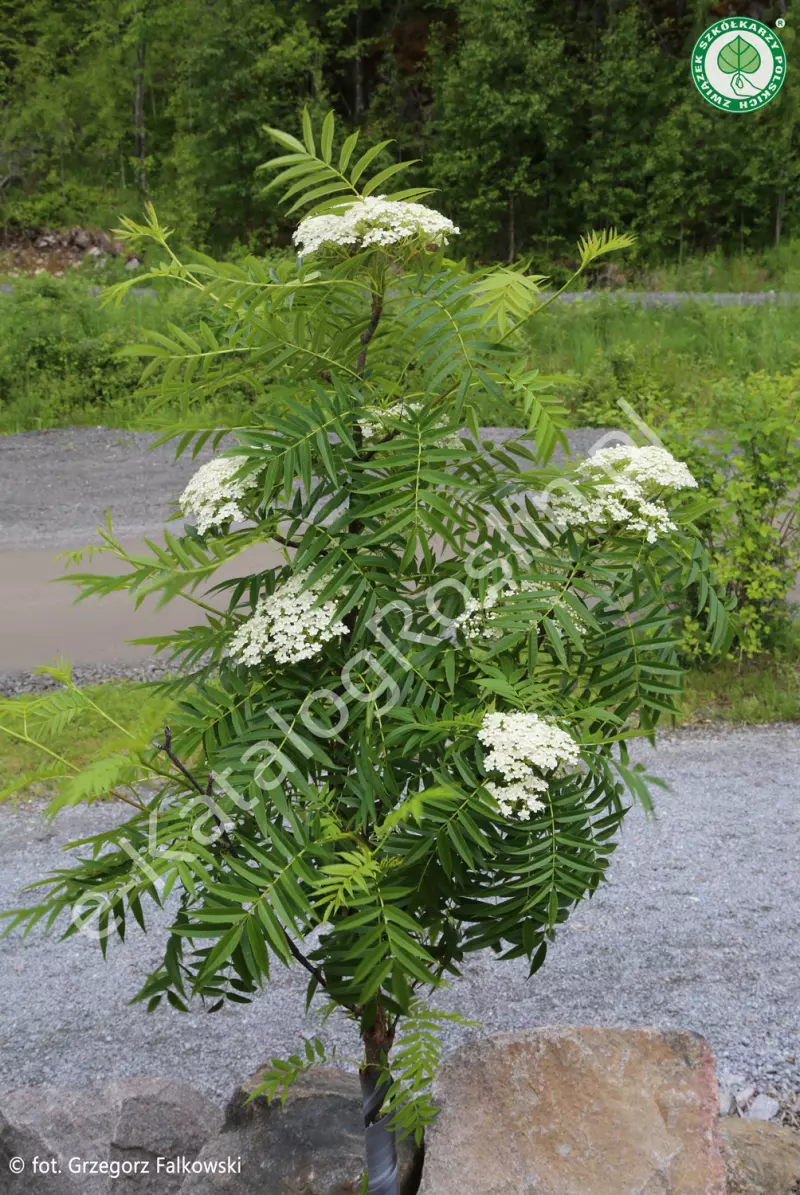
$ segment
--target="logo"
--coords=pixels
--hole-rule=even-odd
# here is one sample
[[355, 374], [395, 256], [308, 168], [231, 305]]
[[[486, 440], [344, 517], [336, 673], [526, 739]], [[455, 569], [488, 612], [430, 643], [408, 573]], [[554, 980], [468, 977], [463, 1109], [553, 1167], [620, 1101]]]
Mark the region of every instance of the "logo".
[[757, 110], [775, 98], [783, 84], [786, 74], [786, 55], [781, 41], [771, 29], [759, 21], [743, 17], [733, 17], [718, 22], [706, 29], [695, 45], [692, 57], [692, 78], [700, 93], [709, 104], [724, 111], [741, 112]]

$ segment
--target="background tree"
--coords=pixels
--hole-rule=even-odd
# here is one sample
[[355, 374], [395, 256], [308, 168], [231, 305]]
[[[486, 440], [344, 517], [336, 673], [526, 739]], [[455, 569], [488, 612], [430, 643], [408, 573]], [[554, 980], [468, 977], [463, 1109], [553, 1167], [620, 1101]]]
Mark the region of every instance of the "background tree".
[[[566, 5], [555, 0], [338, 0], [333, 5], [304, 0], [143, 0], [10, 4], [5, 0], [0, 48], [0, 173], [3, 221], [9, 229], [39, 228], [47, 223], [104, 222], [118, 209], [140, 219], [143, 188], [134, 186], [144, 152], [147, 191], [184, 240], [216, 250], [287, 247], [292, 228], [252, 170], [259, 162], [264, 125], [293, 121], [305, 104], [320, 117], [330, 104], [372, 144], [394, 137], [402, 160], [422, 159], [412, 181], [442, 187], [464, 233], [464, 247], [480, 261], [521, 257], [533, 250], [558, 259], [588, 224], [623, 222], [639, 235], [635, 255], [652, 262], [694, 251], [763, 249], [798, 235], [796, 114], [800, 78], [793, 68], [795, 0], [787, 4], [726, 0], [610, 0]], [[715, 111], [697, 94], [689, 75], [689, 54], [699, 32], [719, 16], [746, 12], [772, 24], [781, 12], [790, 71], [776, 101], [743, 118]]]

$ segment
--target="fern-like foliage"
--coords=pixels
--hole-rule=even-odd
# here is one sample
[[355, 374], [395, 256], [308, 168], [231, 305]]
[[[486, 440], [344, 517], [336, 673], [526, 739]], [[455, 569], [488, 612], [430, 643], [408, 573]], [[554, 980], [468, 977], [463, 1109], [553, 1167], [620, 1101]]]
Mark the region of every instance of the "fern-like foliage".
[[[31, 905], [7, 913], [7, 929], [96, 933], [103, 950], [133, 920], [144, 927], [148, 902], [174, 909], [162, 959], [136, 997], [150, 1008], [249, 1003], [279, 968], [301, 966], [307, 979], [307, 1003], [348, 1017], [370, 1051], [361, 1062], [390, 1084], [386, 1103], [397, 1132], [420, 1134], [433, 1115], [430, 1091], [446, 1030], [469, 1025], [431, 1005], [431, 994], [458, 977], [468, 953], [490, 949], [503, 958], [524, 958], [533, 976], [572, 909], [604, 880], [629, 801], [649, 802], [653, 779], [629, 758], [628, 740], [648, 735], [678, 711], [684, 670], [678, 649], [687, 592], [719, 650], [729, 641], [728, 599], [717, 591], [695, 524], [704, 500], [669, 494], [669, 529], [651, 540], [621, 523], [562, 527], [544, 515], [540, 497], [561, 484], [589, 500], [596, 491], [582, 475], [550, 464], [567, 425], [558, 378], [543, 377], [530, 359], [524, 330], [556, 297], [528, 267], [475, 270], [419, 235], [388, 245], [341, 245], [275, 268], [255, 258], [232, 264], [174, 252], [168, 230], [149, 207], [141, 224], [125, 219], [120, 235], [161, 255], [148, 276], [198, 292], [197, 314], [186, 326], [168, 325], [128, 351], [142, 357], [149, 425], [181, 455], [210, 448], [242, 462], [237, 475], [254, 479], [242, 497], [238, 525], [221, 515], [203, 534], [177, 510], [162, 536], [131, 552], [105, 524], [100, 545], [117, 567], [105, 574], [83, 569], [84, 552], [69, 554], [67, 575], [84, 599], [125, 591], [137, 606], [150, 596], [185, 608], [186, 625], [148, 641], [174, 669], [177, 678], [154, 688], [132, 727], [116, 726], [107, 754], [84, 769], [52, 750], [53, 737], [75, 726], [87, 706], [63, 662], [51, 667], [62, 693], [0, 706], [0, 727], [43, 750], [42, 776], [59, 789], [52, 808], [109, 797], [131, 805], [130, 819], [83, 842], [84, 855], [37, 883]], [[356, 133], [338, 143], [332, 115], [317, 132], [305, 115], [301, 138], [271, 129], [282, 153], [268, 164], [290, 210], [318, 216], [379, 192], [408, 165], [384, 165], [385, 142], [356, 155]], [[540, 808], [526, 821], [504, 815], [493, 797], [478, 731], [492, 711], [540, 712], [572, 736], [580, 765], [547, 775]], [[254, 664], [232, 654], [233, 637], [300, 576], [302, 593], [346, 628], [288, 664], [268, 650]], [[247, 427], [216, 427], [205, 412], [209, 397], [231, 386], [250, 388], [260, 412]], [[265, 1071], [263, 1092], [283, 1099], [294, 1078], [329, 1055], [317, 1040]], [[479, 414], [488, 400], [508, 411], [520, 434], [502, 445], [484, 441]], [[588, 232], [579, 245], [580, 273], [601, 255], [627, 248], [632, 238], [613, 232]], [[427, 193], [407, 188], [388, 197], [400, 203]], [[129, 282], [110, 289], [108, 301], [120, 300]]]
[[369, 148], [351, 164], [360, 134], [355, 131], [344, 140], [338, 156], [334, 161], [335, 116], [331, 111], [324, 119], [317, 145], [308, 111], [303, 112], [303, 142], [279, 129], [269, 128], [265, 130], [277, 143], [290, 152], [267, 161], [260, 170], [280, 169], [280, 173], [268, 184], [267, 191], [290, 184], [282, 196], [284, 202], [293, 201], [287, 212], [288, 216], [306, 207], [305, 216], [318, 215], [337, 211], [353, 199], [378, 193], [390, 200], [417, 200], [434, 192], [431, 188], [409, 188], [384, 195], [384, 184], [415, 165], [415, 161], [394, 163], [383, 168], [367, 179], [367, 172], [393, 141], [385, 140]]

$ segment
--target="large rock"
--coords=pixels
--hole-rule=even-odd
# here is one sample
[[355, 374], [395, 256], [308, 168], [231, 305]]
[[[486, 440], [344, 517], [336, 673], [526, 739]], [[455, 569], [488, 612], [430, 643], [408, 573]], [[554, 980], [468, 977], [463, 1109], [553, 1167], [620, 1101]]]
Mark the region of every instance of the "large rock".
[[726, 1195], [725, 1167], [719, 1133], [718, 1094], [713, 1057], [707, 1044], [694, 1033], [589, 1028], [547, 1028], [480, 1039], [448, 1055], [433, 1090], [440, 1113], [437, 1123], [426, 1135], [425, 1163], [420, 1195]]
[[800, 1132], [768, 1123], [736, 1118], [727, 1118], [720, 1124], [728, 1172], [728, 1195], [796, 1195], [800, 1190]]
[[[360, 1195], [364, 1158], [364, 1134], [360, 1087], [357, 1075], [321, 1066], [301, 1076], [292, 1086], [283, 1109], [279, 1100], [268, 1103], [263, 1095], [246, 1105], [247, 1096], [263, 1081], [258, 1071], [236, 1091], [227, 1108], [221, 1133], [206, 1145], [194, 1164], [198, 1170], [216, 1163], [240, 1162], [234, 1173], [198, 1173], [186, 1179], [180, 1195], [301, 1195]], [[410, 1138], [399, 1143], [399, 1195], [410, 1195], [416, 1188], [422, 1155]]]
[[[177, 1166], [173, 1174], [165, 1163], [183, 1157], [192, 1162], [209, 1136], [216, 1132], [222, 1119], [218, 1108], [188, 1084], [156, 1077], [111, 1081], [75, 1091], [46, 1086], [18, 1089], [0, 1094], [0, 1195], [113, 1195], [175, 1195], [184, 1179]], [[12, 1158], [20, 1158], [26, 1163], [23, 1172], [16, 1176], [9, 1167]], [[47, 1162], [46, 1173], [42, 1173], [41, 1161]]]

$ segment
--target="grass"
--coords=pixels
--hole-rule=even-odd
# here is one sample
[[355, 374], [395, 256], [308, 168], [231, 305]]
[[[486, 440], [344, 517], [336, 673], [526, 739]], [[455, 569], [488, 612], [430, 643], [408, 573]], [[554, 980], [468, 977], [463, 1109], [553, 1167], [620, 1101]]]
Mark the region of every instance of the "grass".
[[162, 327], [170, 319], [179, 324], [186, 318], [187, 298], [182, 294], [151, 298], [129, 298], [117, 307], [103, 306], [91, 289], [102, 282], [89, 273], [74, 272], [72, 277], [58, 278], [44, 275], [31, 279], [13, 279], [13, 292], [0, 294], [0, 432], [6, 433], [72, 425], [99, 425], [124, 426], [138, 415], [144, 404], [135, 394], [141, 363], [118, 356], [122, 347], [141, 339], [141, 326]]
[[680, 725], [685, 726], [721, 723], [754, 725], [772, 722], [800, 720], [800, 661], [778, 661], [768, 656], [741, 662], [729, 661], [721, 662], [708, 669], [696, 669], [689, 675]]
[[[592, 266], [578, 283], [579, 287], [606, 286], [635, 290], [698, 292], [737, 292], [800, 291], [800, 238], [784, 239], [778, 247], [727, 253], [719, 249], [693, 255], [675, 256], [656, 265], [643, 262], [637, 245], [626, 253], [599, 260]], [[560, 242], [560, 252], [553, 253], [551, 240], [539, 239], [522, 256], [531, 257], [537, 273], [548, 275], [556, 285], [563, 285], [577, 264], [573, 254], [573, 242], [566, 240]]]
[[[723, 379], [742, 378], [752, 371], [787, 372], [800, 365], [800, 324], [797, 305], [769, 305], [747, 308], [721, 308], [692, 303], [677, 309], [651, 309], [610, 298], [572, 306], [551, 306], [529, 324], [530, 364], [544, 374], [569, 374], [575, 381], [557, 384], [559, 396], [566, 402], [574, 425], [603, 426], [619, 423], [618, 398], [626, 398], [647, 421], [661, 426], [675, 408], [690, 408], [698, 427], [713, 426], [716, 415], [715, 389]], [[0, 434], [54, 427], [89, 425], [123, 428], [138, 424], [146, 403], [136, 392], [140, 363], [117, 355], [123, 346], [141, 339], [142, 326], [163, 330], [169, 320], [184, 326], [192, 322], [194, 298], [176, 290], [145, 298], [128, 298], [118, 307], [102, 306], [90, 286], [107, 281], [81, 269], [68, 278], [14, 279], [14, 294], [0, 294]], [[230, 392], [204, 411], [211, 421], [244, 420], [251, 408], [249, 395]], [[498, 404], [486, 403], [480, 417], [486, 424], [522, 423]]]
[[[696, 669], [689, 674], [679, 727], [690, 727], [727, 724], [752, 725], [781, 721], [800, 720], [800, 659], [781, 662], [768, 657], [742, 662], [724, 661], [706, 669]], [[87, 710], [68, 724], [53, 731], [45, 740], [51, 751], [68, 759], [79, 768], [119, 746], [120, 733], [103, 715]], [[122, 726], [135, 725], [140, 713], [143, 693], [149, 686], [131, 682], [111, 682], [85, 689], [86, 695]], [[24, 742], [0, 728], [0, 790], [41, 765], [44, 757], [37, 748]], [[21, 698], [5, 702], [0, 714], [0, 724], [19, 734], [25, 731], [24, 709], [36, 699]], [[27, 800], [52, 796], [55, 790], [51, 784], [37, 782], [22, 790], [14, 799]]]
[[[28, 739], [42, 741], [53, 755], [65, 759], [78, 771], [91, 762], [124, 746], [124, 737], [119, 728], [136, 727], [141, 720], [144, 693], [153, 694], [149, 686], [135, 682], [109, 682], [82, 690], [88, 701], [72, 718], [52, 718], [53, 710], [48, 709], [51, 720], [46, 731], [42, 725], [43, 703], [54, 694], [0, 700], [0, 800], [4, 790], [52, 759]], [[53, 796], [55, 789], [52, 782], [36, 781], [16, 795], [15, 799]], [[103, 712], [93, 709], [89, 703], [95, 703]]]
[[781, 245], [758, 252], [747, 252], [727, 256], [720, 252], [687, 258], [684, 262], [634, 271], [634, 285], [642, 289], [717, 292], [752, 292], [773, 290], [800, 291], [800, 239], [785, 240]]
[[568, 407], [574, 426], [616, 426], [621, 418], [617, 400], [625, 398], [643, 418], [662, 426], [674, 410], [689, 409], [698, 428], [719, 426], [718, 388], [723, 381], [741, 379], [751, 372], [786, 373], [800, 366], [800, 308], [796, 305], [769, 305], [744, 308], [723, 308], [697, 303], [674, 309], [654, 309], [611, 299], [547, 310], [529, 323], [530, 364], [545, 375], [570, 374], [575, 380], [571, 385], [558, 384], [557, 392]]

